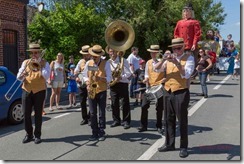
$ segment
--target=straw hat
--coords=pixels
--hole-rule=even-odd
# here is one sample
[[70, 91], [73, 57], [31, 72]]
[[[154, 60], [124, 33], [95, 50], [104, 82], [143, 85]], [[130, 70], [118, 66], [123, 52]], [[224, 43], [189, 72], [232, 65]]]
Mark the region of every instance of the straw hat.
[[149, 49], [147, 49], [147, 51], [152, 52], [162, 52], [162, 50], [160, 50], [159, 45], [151, 45]]
[[176, 39], [172, 39], [172, 45], [168, 46], [169, 47], [179, 46], [182, 45], [180, 46], [186, 45], [184, 43], [184, 39], [182, 38], [174, 38]]
[[105, 52], [100, 45], [94, 45], [93, 47], [89, 48], [89, 51], [88, 49], [89, 54], [91, 54], [93, 56], [99, 56], [97, 57], [104, 55], [105, 53]]
[[84, 55], [87, 54], [89, 54], [88, 49], [89, 51], [90, 46], [89, 45], [86, 45], [82, 46], [80, 53]]
[[43, 49], [41, 49], [39, 44], [36, 44], [32, 43], [30, 44], [29, 45], [29, 49], [26, 51], [40, 51]]

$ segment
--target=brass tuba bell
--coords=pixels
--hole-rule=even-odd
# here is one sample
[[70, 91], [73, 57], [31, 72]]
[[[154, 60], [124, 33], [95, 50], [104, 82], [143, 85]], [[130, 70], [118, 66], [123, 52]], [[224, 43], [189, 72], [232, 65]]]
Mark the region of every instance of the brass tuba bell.
[[122, 20], [117, 20], [112, 22], [108, 25], [108, 26], [105, 32], [105, 40], [108, 45], [113, 49], [117, 51], [124, 51], [130, 48], [134, 42], [135, 38], [135, 34], [134, 30], [131, 25], [126, 22]]

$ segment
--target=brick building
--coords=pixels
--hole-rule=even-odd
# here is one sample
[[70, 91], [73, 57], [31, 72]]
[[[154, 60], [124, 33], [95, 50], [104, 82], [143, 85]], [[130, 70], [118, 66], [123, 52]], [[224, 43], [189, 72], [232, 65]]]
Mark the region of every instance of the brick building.
[[27, 40], [27, 5], [29, 2], [29, 0], [0, 0], [0, 66], [5, 66], [14, 73], [17, 74], [17, 73], [22, 61], [26, 58]]

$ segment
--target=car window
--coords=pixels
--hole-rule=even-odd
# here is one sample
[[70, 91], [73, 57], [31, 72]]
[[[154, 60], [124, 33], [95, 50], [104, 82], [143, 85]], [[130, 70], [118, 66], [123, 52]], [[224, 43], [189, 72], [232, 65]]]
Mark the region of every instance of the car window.
[[2, 71], [0, 69], [0, 86], [4, 84], [6, 81], [6, 74]]

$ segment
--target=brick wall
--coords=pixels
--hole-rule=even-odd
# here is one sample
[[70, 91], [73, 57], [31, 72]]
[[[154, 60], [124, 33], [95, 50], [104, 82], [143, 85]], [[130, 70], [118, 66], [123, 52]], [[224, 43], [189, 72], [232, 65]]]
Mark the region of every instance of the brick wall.
[[2, 32], [4, 29], [17, 31], [18, 35], [17, 36], [17, 47], [18, 57], [19, 61], [13, 61], [14, 63], [12, 64], [16, 64], [20, 66], [21, 62], [25, 59], [26, 49], [26, 6], [28, 2], [27, 1], [9, 0], [0, 0], [0, 66], [4, 65], [3, 58], [3, 46], [2, 41], [3, 39]]

